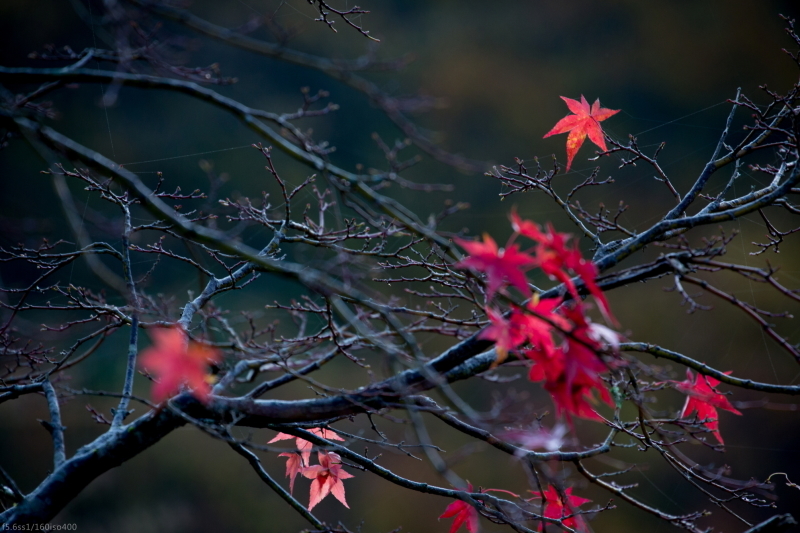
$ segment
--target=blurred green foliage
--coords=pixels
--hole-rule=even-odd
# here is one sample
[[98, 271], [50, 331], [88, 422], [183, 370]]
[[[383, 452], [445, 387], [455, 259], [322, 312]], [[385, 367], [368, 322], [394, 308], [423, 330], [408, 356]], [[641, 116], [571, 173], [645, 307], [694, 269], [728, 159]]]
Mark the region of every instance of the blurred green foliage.
[[[369, 75], [390, 95], [421, 93], [443, 99], [444, 105], [414, 118], [446, 149], [476, 159], [511, 165], [515, 156], [532, 165], [536, 155], [549, 167], [552, 152], [564, 163], [564, 137], [541, 138], [567, 111], [558, 96], [600, 98], [605, 106], [623, 111], [603, 125], [615, 139], [637, 134], [642, 147], [667, 142], [660, 162], [680, 189], [689, 185], [713, 150], [737, 86], [757, 100], [761, 83], [780, 91], [797, 79], [796, 69], [780, 48], [788, 46], [778, 14], [796, 15], [797, 2], [789, 0], [571, 1], [363, 0], [362, 7], [373, 11], [358, 20], [382, 41], [377, 53], [385, 59], [412, 53], [416, 59], [404, 72]], [[95, 481], [54, 522], [76, 522], [80, 532], [295, 531], [305, 526], [225, 445], [187, 427], [139, 457]], [[89, 85], [53, 94], [58, 117], [51, 126], [139, 173], [151, 186], [162, 171], [169, 188], [179, 185], [185, 190], [208, 186], [201, 159], [228, 176], [220, 197], [259, 197], [262, 189], [277, 194], [263, 169], [263, 158], [247, 146], [260, 139], [223, 112], [180, 95], [123, 88], [114, 107], [100, 108], [101, 88]], [[345, 169], [382, 167], [382, 156], [370, 136], [377, 131], [388, 142], [403, 136], [365, 97], [317, 72], [239, 51], [209, 40], [194, 39], [184, 57], [189, 66], [219, 63], [223, 74], [239, 78], [239, 84], [214, 89], [251, 106], [277, 112], [291, 112], [301, 104], [299, 87], [327, 90], [340, 111], [301, 124], [338, 148], [330, 159]], [[702, 316], [683, 314], [677, 295], [665, 293], [657, 280], [645, 286], [625, 288], [609, 296], [626, 335], [667, 345], [756, 380], [789, 383], [797, 379], [797, 368], [734, 310], [722, 306]], [[556, 207], [531, 194], [498, 202], [499, 184], [486, 176], [462, 173], [428, 158], [405, 175], [421, 182], [454, 184], [455, 192], [424, 195], [398, 188], [390, 193], [425, 219], [448, 199], [469, 202], [473, 208], [446, 221], [444, 229], [476, 234], [487, 230], [501, 240], [509, 233], [507, 214], [514, 204], [524, 216], [570, 230]], [[41, 161], [20, 141], [0, 153], [0, 244], [35, 243], [42, 237], [71, 239]], [[728, 451], [723, 458], [697, 446], [690, 449], [699, 462], [734, 465], [734, 475], [764, 477], [779, 469], [800, 478], [798, 426], [786, 412], [767, 410], [722, 419]], [[88, 25], [67, 1], [5, 0], [0, 3], [0, 64], [8, 67], [36, 64], [25, 57], [48, 43], [80, 50], [95, 43], [106, 47], [102, 27]], [[369, 531], [446, 531], [450, 524], [435, 521], [448, 502], [402, 490], [359, 471], [347, 484], [350, 512], [330, 500], [320, 505], [321, 516]], [[275, 20], [296, 32], [292, 47], [337, 58], [353, 58], [366, 52], [367, 39], [339, 23], [337, 35], [313, 20], [314, 14], [304, 0], [207, 1], [195, 2], [191, 10], [219, 25], [235, 27], [255, 16], [275, 14]], [[50, 466], [50, 442], [35, 418], [47, 418], [42, 398], [28, 397], [0, 405], [0, 463], [29, 491]], [[581, 199], [584, 205], [630, 203], [625, 221], [642, 228], [669, 205], [670, 196], [645, 167], [617, 169], [619, 159], [605, 159], [600, 177], [614, 176], [616, 183]], [[639, 467], [642, 499], [674, 512], [702, 496], [652, 456]], [[525, 491], [525, 477], [509, 458], [481, 446], [468, 450], [459, 471], [474, 484]], [[121, 340], [72, 373], [73, 386], [114, 387], [122, 374]], [[598, 531], [666, 531], [668, 527], [618, 502], [620, 509], [600, 515], [593, 525]], [[90, 419], [81, 396], [65, 405], [68, 453], [104, 429]], [[255, 291], [230, 294], [219, 302], [235, 309], [257, 307], [291, 296], [292, 288], [272, 282]], [[385, 464], [417, 480], [439, 482], [427, 464], [385, 452]], [[163, 268], [151, 292], [168, 291], [179, 296], [199, 288], [198, 281]], [[800, 286], [797, 249], [787, 246], [781, 257], [781, 280], [793, 287]], [[741, 258], [763, 231], [745, 218], [730, 253]], [[573, 186], [599, 163], [587, 161], [594, 148], [587, 144], [579, 153], [571, 175], [558, 178]], [[298, 183], [313, 171], [276, 154], [278, 168], [290, 183]], [[493, 388], [525, 391], [543, 412], [548, 399], [524, 380]], [[787, 305], [759, 287], [734, 287], [737, 293], [765, 304]], [[456, 389], [480, 407], [488, 407], [485, 385], [459, 384]], [[435, 440], [455, 456], [465, 440], [442, 428]], [[599, 440], [602, 427], [578, 423], [578, 434], [585, 445]], [[3, 283], [24, 284], [26, 274], [6, 265], [0, 271]], [[102, 211], [102, 206], [73, 183], [73, 192], [81, 206]], [[779, 508], [800, 507], [800, 498], [781, 487]], [[265, 465], [277, 478], [283, 475], [283, 460], [263, 454]], [[575, 491], [604, 505], [609, 496], [581, 485]], [[682, 398], [667, 390], [658, 399], [677, 412]], [[350, 366], [341, 364], [325, 371], [346, 383]], [[717, 529], [742, 529], [717, 511]], [[621, 461], [642, 462], [635, 450], [614, 455]], [[290, 398], [311, 394], [300, 386], [280, 392]], [[76, 283], [93, 283], [87, 272], [70, 271]], [[759, 401], [762, 396], [736, 391], [737, 399]], [[91, 398], [93, 407], [107, 410], [111, 403]], [[246, 237], [257, 245], [266, 233], [253, 232]], [[167, 22], [158, 34], [169, 35], [175, 28]], [[403, 440], [404, 427], [387, 429]], [[355, 432], [360, 425], [341, 423], [342, 429]], [[484, 522], [486, 531], [505, 530]]]

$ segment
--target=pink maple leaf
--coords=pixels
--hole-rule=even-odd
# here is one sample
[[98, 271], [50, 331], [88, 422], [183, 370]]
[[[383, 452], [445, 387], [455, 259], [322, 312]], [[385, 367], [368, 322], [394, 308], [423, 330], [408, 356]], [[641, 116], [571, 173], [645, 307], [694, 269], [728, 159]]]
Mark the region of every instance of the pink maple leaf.
[[524, 450], [531, 450], [542, 448], [548, 451], [556, 451], [560, 449], [564, 446], [565, 442], [564, 436], [568, 433], [568, 428], [565, 424], [558, 423], [551, 429], [542, 427], [536, 428], [519, 428], [507, 429], [500, 433], [500, 437], [504, 439], [516, 442], [521, 449], [517, 454], [524, 455]]
[[[303, 463], [306, 466], [310, 464], [310, 457], [313, 449], [313, 445], [310, 441], [288, 434], [280, 432], [272, 439], [267, 443], [269, 444], [283, 440], [295, 439], [296, 448], [302, 457]], [[345, 440], [332, 430], [321, 428], [310, 428], [309, 432], [322, 438], [328, 440], [344, 441]]]
[[345, 498], [345, 489], [342, 480], [355, 477], [342, 469], [340, 456], [333, 452], [324, 452], [318, 451], [319, 465], [315, 465], [309, 466], [303, 469], [302, 473], [306, 478], [313, 479], [310, 490], [310, 497], [308, 509], [310, 511], [330, 493], [346, 507], [349, 508]]
[[278, 457], [287, 457], [286, 470], [286, 477], [290, 477], [290, 493], [292, 493], [295, 479], [298, 474], [302, 474], [304, 467], [303, 461], [301, 455], [297, 453], [281, 453]]
[[212, 377], [207, 371], [208, 364], [218, 362], [221, 357], [217, 350], [206, 345], [189, 340], [187, 334], [181, 327], [157, 328], [149, 332], [154, 342], [152, 346], [142, 352], [139, 364], [156, 378], [151, 393], [154, 402], [159, 403], [177, 393], [182, 385], [186, 384], [198, 400], [204, 403], [208, 402], [211, 390], [210, 383]]

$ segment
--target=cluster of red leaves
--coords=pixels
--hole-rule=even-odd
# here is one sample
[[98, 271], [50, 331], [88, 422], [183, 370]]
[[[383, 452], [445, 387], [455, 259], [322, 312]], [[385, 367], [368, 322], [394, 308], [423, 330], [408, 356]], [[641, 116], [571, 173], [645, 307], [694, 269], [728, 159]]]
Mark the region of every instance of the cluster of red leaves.
[[535, 250], [535, 264], [550, 277], [563, 283], [576, 302], [580, 301], [579, 295], [570, 273], [578, 276], [599, 304], [600, 308], [606, 317], [613, 320], [608, 305], [606, 298], [595, 282], [598, 272], [596, 266], [590, 261], [584, 259], [579, 249], [574, 245], [568, 246], [569, 235], [556, 232], [550, 223], [547, 227], [547, 231], [543, 232], [537, 224], [528, 220], [522, 220], [516, 213], [512, 213], [512, 227], [516, 233], [528, 238], [537, 243]]
[[[533, 362], [529, 376], [532, 381], [544, 381], [544, 387], [552, 396], [558, 412], [570, 419], [572, 415], [593, 419], [602, 419], [591, 406], [596, 390], [602, 400], [613, 406], [611, 397], [600, 376], [606, 367], [597, 354], [618, 343], [618, 335], [604, 326], [593, 323], [587, 318], [573, 277], [578, 277], [595, 299], [608, 320], [613, 320], [606, 298], [596, 283], [597, 269], [593, 263], [584, 259], [575, 245], [569, 245], [569, 235], [558, 233], [549, 225], [545, 232], [536, 223], [521, 219], [515, 212], [511, 217], [514, 233], [505, 249], [500, 249], [489, 236], [484, 236], [484, 243], [457, 241], [471, 254], [456, 265], [461, 268], [470, 268], [485, 273], [487, 280], [487, 295], [489, 299], [507, 284], [514, 286], [527, 296], [532, 295], [524, 270], [537, 267], [553, 279], [562, 282], [573, 299], [573, 303], [562, 305], [562, 298], [540, 300], [534, 295], [523, 308], [513, 307], [507, 314], [488, 306], [486, 311], [491, 323], [481, 334], [481, 338], [495, 341], [498, 365], [506, 358], [509, 351], [516, 350]], [[514, 242], [520, 235], [534, 241], [532, 250], [522, 251]]]
[[720, 444], [725, 444], [719, 430], [719, 426], [717, 408], [726, 410], [738, 415], [743, 414], [733, 406], [725, 395], [716, 391], [715, 387], [721, 382], [717, 379], [699, 374], [695, 375], [687, 368], [687, 380], [680, 382], [673, 382], [676, 389], [687, 395], [686, 402], [679, 417], [686, 418], [696, 411], [697, 420], [706, 420], [702, 424], [715, 435]]
[[[521, 219], [516, 213], [512, 213], [511, 217], [514, 234], [505, 248], [500, 248], [490, 236], [485, 234], [482, 242], [455, 239], [470, 254], [456, 265], [460, 268], [471, 268], [486, 275], [487, 300], [491, 300], [497, 291], [507, 284], [515, 287], [528, 297], [532, 293], [524, 271], [534, 268], [539, 268], [551, 278], [563, 283], [574, 299], [580, 302], [580, 296], [572, 277], [577, 275], [597, 301], [604, 314], [611, 319], [610, 312], [606, 298], [595, 282], [598, 273], [595, 265], [590, 261], [585, 260], [577, 246], [569, 244], [570, 235], [556, 232], [549, 223], [545, 232], [534, 222]], [[513, 243], [517, 236], [524, 236], [536, 244], [530, 252], [520, 251], [519, 245]]]
[[551, 394], [558, 413], [570, 420], [572, 415], [588, 419], [603, 420], [592, 407], [594, 400], [594, 391], [598, 392], [602, 400], [613, 407], [614, 403], [600, 375], [607, 368], [596, 353], [606, 350], [608, 344], [612, 345], [617, 342], [617, 334], [599, 324], [591, 323], [583, 313], [581, 305], [564, 306], [558, 310], [570, 321], [571, 328], [561, 344], [549, 353], [535, 345], [522, 353], [534, 362], [529, 375], [531, 381], [544, 381], [544, 388]]
[[551, 131], [546, 134], [544, 138], [554, 135], [569, 132], [566, 145], [567, 153], [567, 164], [566, 171], [569, 171], [574, 158], [587, 136], [596, 145], [604, 151], [607, 150], [603, 131], [599, 123], [619, 112], [619, 110], [613, 110], [600, 107], [600, 102], [598, 98], [591, 106], [582, 94], [579, 101], [561, 96], [573, 114], [565, 117], [558, 122]]
[[[333, 452], [317, 451], [319, 465], [310, 465], [313, 444], [307, 440], [284, 433], [280, 433], [268, 443], [273, 443], [281, 440], [295, 439], [296, 452], [279, 454], [279, 456], [287, 457], [286, 470], [286, 476], [290, 478], [290, 493], [293, 492], [294, 481], [298, 474], [312, 480], [308, 510], [311, 510], [330, 493], [345, 506], [349, 508], [345, 496], [345, 490], [342, 480], [354, 477], [353, 475], [343, 470], [341, 464], [341, 457]], [[341, 437], [334, 432], [323, 428], [313, 428], [308, 431], [324, 439], [343, 441]]]
[[187, 385], [198, 400], [205, 403], [209, 400], [213, 378], [207, 371], [207, 365], [219, 362], [221, 356], [217, 350], [206, 345], [189, 340], [185, 331], [179, 326], [153, 329], [150, 333], [154, 345], [142, 352], [139, 362], [142, 367], [156, 378], [151, 393], [154, 402], [159, 403], [177, 393], [182, 385]]

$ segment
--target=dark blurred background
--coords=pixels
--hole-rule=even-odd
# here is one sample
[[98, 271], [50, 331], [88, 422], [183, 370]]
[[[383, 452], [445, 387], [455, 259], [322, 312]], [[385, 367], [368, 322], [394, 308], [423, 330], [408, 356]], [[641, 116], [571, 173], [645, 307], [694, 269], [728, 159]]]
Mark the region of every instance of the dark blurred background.
[[[382, 41], [376, 53], [387, 60], [411, 53], [416, 59], [403, 72], [365, 74], [390, 95], [424, 94], [441, 99], [439, 107], [413, 118], [444, 148], [472, 159], [510, 165], [517, 156], [532, 166], [536, 155], [549, 167], [553, 152], [563, 164], [565, 136], [541, 138], [568, 111], [559, 96], [601, 98], [605, 107], [623, 110], [603, 124], [608, 133], [621, 140], [633, 133], [649, 150], [666, 141], [660, 162], [681, 191], [686, 189], [712, 152], [738, 87], [757, 102], [767, 102], [758, 85], [785, 91], [798, 77], [797, 67], [780, 49], [791, 45], [778, 14], [797, 15], [795, 0], [569, 1], [365, 1], [359, 5], [373, 12], [356, 20]], [[76, 522], [80, 532], [297, 531], [306, 524], [258, 480], [246, 463], [223, 444], [186, 427], [128, 463], [94, 481], [53, 523]], [[114, 106], [100, 107], [101, 87], [85, 85], [52, 95], [58, 115], [51, 125], [155, 183], [157, 170], [164, 173], [169, 187], [208, 187], [207, 169], [228, 175], [219, 197], [258, 197], [263, 189], [278, 194], [263, 169], [263, 156], [246, 146], [261, 139], [223, 112], [178, 94], [123, 88]], [[301, 105], [299, 88], [324, 89], [341, 108], [336, 113], [300, 124], [337, 147], [331, 161], [346, 169], [382, 167], [382, 155], [370, 136], [377, 131], [388, 143], [403, 135], [359, 93], [316, 72], [194, 37], [182, 57], [188, 66], [219, 64], [223, 75], [239, 78], [238, 84], [213, 88], [256, 108], [289, 113]], [[608, 298], [629, 338], [655, 342], [741, 376], [782, 384], [797, 383], [797, 365], [738, 311], [704, 298], [715, 310], [687, 316], [676, 294], [663, 291], [669, 282], [660, 280], [613, 292]], [[478, 173], [460, 172], [427, 157], [404, 175], [420, 182], [454, 184], [456, 192], [425, 195], [397, 188], [387, 193], [411, 206], [424, 220], [447, 200], [470, 202], [472, 208], [447, 220], [441, 229], [478, 234], [486, 230], [502, 241], [509, 233], [507, 214], [512, 207], [541, 223], [552, 219], [560, 231], [574, 231], [553, 204], [531, 194], [499, 201], [500, 184]], [[698, 445], [686, 444], [682, 450], [704, 465], [731, 466], [730, 477], [763, 479], [779, 470], [800, 481], [800, 436], [792, 397], [774, 396], [764, 408], [720, 416], [728, 451], [723, 456]], [[38, 174], [46, 165], [20, 140], [0, 152], [0, 244], [37, 243], [42, 237], [71, 239], [48, 177]], [[76, 1], [5, 0], [0, 3], [0, 64], [7, 66], [51, 66], [26, 57], [46, 44], [109, 47], [102, 26], [87, 24], [87, 4]], [[346, 483], [350, 511], [330, 498], [318, 507], [321, 517], [367, 531], [448, 531], [450, 522], [436, 522], [448, 501], [402, 490], [360, 471]], [[237, 27], [254, 16], [275, 15], [275, 20], [296, 33], [289, 45], [316, 54], [352, 59], [366, 52], [368, 40], [337, 21], [337, 35], [320, 23], [304, 0], [196, 1], [190, 9], [218, 25]], [[630, 204], [622, 222], [636, 229], [647, 228], [670, 204], [671, 197], [646, 166], [619, 168], [619, 157], [589, 162], [594, 147], [587, 143], [577, 156], [571, 173], [559, 178], [568, 190], [601, 164], [601, 177], [614, 176], [616, 184], [586, 193], [580, 200], [585, 206]], [[0, 463], [26, 491], [33, 489], [51, 465], [50, 439], [35, 418], [47, 418], [43, 398], [30, 396], [0, 405]], [[674, 513], [711, 507], [715, 514], [701, 523], [726, 532], [747, 529], [711, 504], [654, 454], [619, 450], [608, 464], [593, 462], [595, 471], [637, 464], [621, 482], [638, 483], [640, 499]], [[759, 218], [751, 215], [726, 227], [743, 233], [730, 244], [729, 258], [762, 267], [767, 259], [781, 266], [780, 279], [788, 287], [800, 287], [800, 262], [796, 238], [788, 240], [780, 255], [750, 256], [752, 240], [764, 240]], [[525, 492], [526, 478], [512, 459], [480, 446], [454, 468], [475, 485]], [[72, 387], [117, 388], [121, 382], [120, 338], [70, 374]], [[670, 526], [618, 500], [619, 510], [602, 513], [590, 523], [597, 531], [668, 531]], [[91, 421], [84, 404], [108, 410], [102, 399], [77, 397], [63, 408], [70, 452], [104, 429]], [[457, 389], [482, 409], [488, 406], [487, 391], [527, 393], [538, 410], [548, 410], [548, 398], [522, 379], [509, 385], [465, 384]], [[741, 298], [776, 311], [798, 309], [769, 289], [730, 278], [720, 284]], [[292, 289], [273, 281], [258, 291], [223, 299], [233, 311], [292, 296]], [[148, 290], [179, 297], [199, 286], [176, 270], [162, 269]], [[442, 484], [427, 464], [383, 451], [385, 464], [410, 478]], [[278, 170], [295, 185], [313, 171], [277, 154]], [[779, 483], [777, 509], [785, 513], [800, 508], [800, 493]], [[455, 456], [468, 442], [433, 423], [440, 445]], [[603, 506], [610, 497], [573, 475], [577, 493]], [[675, 414], [684, 400], [676, 391], [663, 391], [654, 407]], [[577, 422], [576, 431], [582, 445], [598, 441], [604, 432], [594, 424]], [[104, 209], [99, 200], [71, 182], [76, 201], [87, 211]], [[4, 286], [18, 286], [30, 275], [5, 265], [0, 271]], [[277, 477], [283, 477], [283, 460], [263, 453], [264, 465]], [[327, 376], [347, 383], [350, 365], [332, 366]], [[800, 341], [798, 328], [786, 319], [778, 327], [793, 342]], [[97, 283], [76, 267], [62, 282]], [[733, 400], [759, 403], [765, 395], [736, 390]], [[742, 515], [754, 522], [771, 512], [743, 508]], [[280, 393], [284, 397], [305, 397], [312, 393], [300, 386]], [[263, 246], [266, 232], [247, 234], [252, 246]], [[748, 172], [740, 192], [764, 179]], [[748, 117], [740, 110], [733, 135], [739, 135]], [[167, 23], [158, 35], [183, 32]], [[409, 438], [402, 428], [388, 428], [398, 439]], [[265, 443], [272, 434], [256, 431], [253, 438]], [[344, 422], [340, 428], [356, 432], [361, 426]], [[307, 486], [300, 480], [296, 489], [303, 500]], [[482, 521], [486, 531], [508, 530]], [[713, 193], [725, 184], [722, 178], [710, 185]], [[673, 365], [674, 379], [683, 379], [682, 369]], [[89, 4], [97, 16], [101, 5]]]

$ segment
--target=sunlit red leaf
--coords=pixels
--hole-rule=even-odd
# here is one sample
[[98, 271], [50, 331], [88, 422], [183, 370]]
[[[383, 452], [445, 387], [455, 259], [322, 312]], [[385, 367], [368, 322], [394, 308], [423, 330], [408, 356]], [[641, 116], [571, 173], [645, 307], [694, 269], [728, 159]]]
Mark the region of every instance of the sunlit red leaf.
[[582, 94], [580, 102], [566, 97], [562, 97], [572, 114], [561, 119], [552, 130], [545, 134], [544, 138], [554, 135], [569, 132], [566, 145], [567, 153], [567, 164], [566, 171], [569, 171], [574, 158], [587, 136], [596, 145], [603, 151], [607, 149], [602, 129], [599, 123], [620, 111], [605, 108], [601, 108], [599, 98], [591, 107]]
[[207, 370], [208, 365], [220, 361], [220, 355], [218, 351], [206, 345], [189, 340], [184, 330], [178, 326], [169, 328], [158, 328], [150, 331], [150, 335], [154, 342], [152, 346], [142, 352], [139, 364], [156, 378], [151, 394], [154, 402], [159, 403], [178, 392], [184, 383], [191, 389], [194, 396], [203, 403], [208, 401], [211, 389], [210, 385], [211, 377]]

